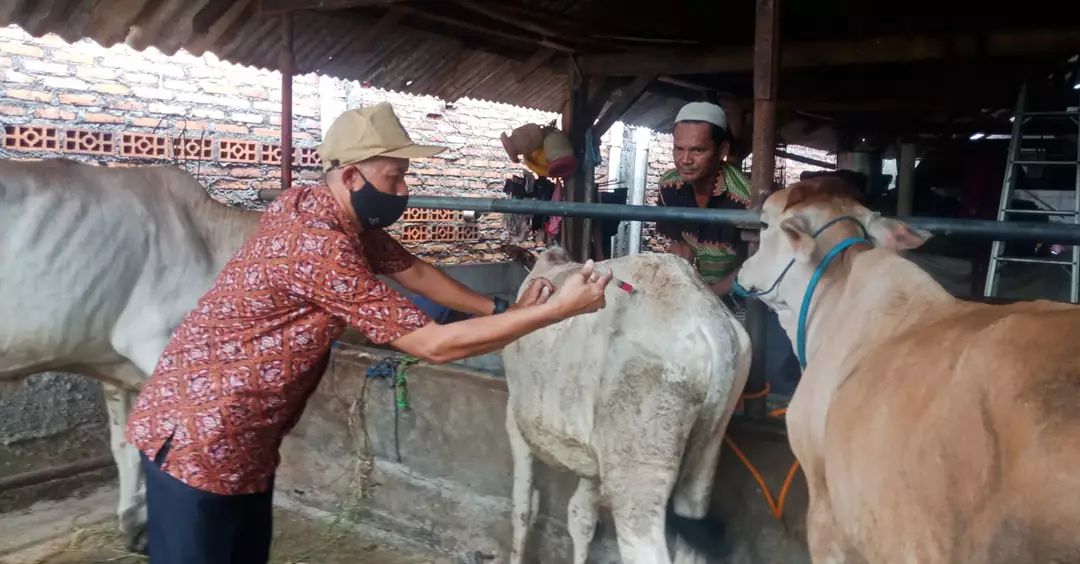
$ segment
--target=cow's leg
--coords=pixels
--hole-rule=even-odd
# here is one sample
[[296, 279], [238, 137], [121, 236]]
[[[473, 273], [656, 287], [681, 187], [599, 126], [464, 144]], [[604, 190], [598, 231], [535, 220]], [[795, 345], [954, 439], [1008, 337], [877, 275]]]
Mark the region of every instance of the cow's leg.
[[612, 514], [615, 523], [620, 555], [624, 564], [671, 564], [665, 533], [667, 502], [677, 477], [678, 464], [645, 464], [628, 462], [605, 473], [602, 479], [605, 497], [610, 502]]
[[[719, 525], [705, 521], [710, 505], [712, 488], [719, 456], [723, 441], [723, 425], [706, 425], [702, 430], [713, 431], [709, 434], [696, 432], [692, 434], [686, 448], [686, 453], [679, 479], [672, 496], [672, 510], [677, 516], [687, 519], [697, 520], [696, 531], [699, 542], [709, 542], [718, 543], [722, 541], [723, 531]], [[683, 534], [676, 535], [675, 564], [705, 564], [707, 557], [687, 541]], [[709, 532], [708, 528], [716, 528]]]
[[524, 560], [528, 534], [535, 518], [536, 510], [533, 492], [533, 464], [534, 458], [523, 436], [518, 428], [512, 412], [507, 412], [506, 424], [513, 462], [512, 516], [512, 543], [509, 564], [521, 564]]
[[129, 412], [138, 393], [117, 387], [107, 383], [103, 383], [110, 424], [111, 450], [118, 469], [119, 483], [119, 496], [118, 511], [119, 525], [128, 549], [133, 551], [146, 552], [146, 526], [147, 512], [145, 502], [145, 486], [138, 451], [128, 443], [124, 435]]
[[598, 517], [598, 485], [594, 479], [580, 478], [577, 488], [568, 505], [568, 528], [573, 544], [573, 564], [585, 564], [591, 542], [595, 534]]

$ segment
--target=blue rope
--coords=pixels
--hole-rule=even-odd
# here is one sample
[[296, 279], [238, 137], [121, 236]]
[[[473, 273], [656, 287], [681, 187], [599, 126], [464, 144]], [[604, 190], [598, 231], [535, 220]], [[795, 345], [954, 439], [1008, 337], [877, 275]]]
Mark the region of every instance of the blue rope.
[[[801, 304], [797, 328], [797, 354], [801, 369], [805, 370], [807, 364], [806, 355], [806, 326], [810, 304], [815, 290], [821, 278], [831, 262], [844, 250], [856, 244], [867, 244], [874, 246], [866, 227], [856, 218], [849, 216], [840, 216], [829, 221], [816, 230], [811, 236], [815, 239], [830, 226], [842, 221], [854, 221], [863, 233], [863, 237], [852, 237], [844, 240], [831, 249], [823, 258], [815, 270], [810, 280]], [[732, 291], [736, 296], [744, 298], [758, 298], [775, 290], [796, 261], [793, 257], [767, 290], [757, 291], [746, 289], [735, 280]]]
[[807, 365], [806, 354], [806, 326], [810, 304], [815, 290], [821, 278], [831, 262], [841, 253], [848, 248], [854, 245], [863, 243], [872, 244], [870, 240], [860, 237], [852, 237], [842, 241], [831, 249], [823, 258], [813, 273], [801, 304], [797, 328], [797, 353], [800, 366], [804, 371]]

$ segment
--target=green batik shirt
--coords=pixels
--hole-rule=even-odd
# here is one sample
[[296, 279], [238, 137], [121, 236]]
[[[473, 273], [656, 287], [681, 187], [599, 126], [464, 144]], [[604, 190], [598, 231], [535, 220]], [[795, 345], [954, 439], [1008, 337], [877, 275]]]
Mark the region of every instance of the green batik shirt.
[[[688, 244], [695, 256], [697, 269], [705, 281], [710, 284], [720, 281], [736, 270], [745, 258], [740, 256], [737, 250], [739, 239], [738, 231], [733, 225], [680, 223], [676, 222], [657, 222], [657, 229], [661, 234], [673, 240]], [[724, 162], [716, 179], [713, 191], [706, 206], [714, 209], [746, 209], [750, 202], [749, 179], [736, 167]], [[672, 207], [698, 207], [692, 185], [683, 181], [677, 170], [672, 170], [660, 177], [658, 205]]]

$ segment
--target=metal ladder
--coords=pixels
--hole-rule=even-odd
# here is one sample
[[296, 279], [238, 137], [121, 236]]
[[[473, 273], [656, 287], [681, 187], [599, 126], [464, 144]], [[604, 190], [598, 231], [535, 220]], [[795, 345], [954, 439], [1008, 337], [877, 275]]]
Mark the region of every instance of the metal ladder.
[[[1074, 108], [1068, 108], [1064, 111], [1026, 111], [1028, 90], [1026, 83], [1021, 86], [1014, 115], [1011, 137], [997, 218], [999, 222], [1009, 221], [1010, 216], [1018, 215], [1071, 218], [1074, 223], [1080, 224], [1080, 103]], [[1075, 171], [1075, 184], [1072, 190], [1073, 200], [1071, 210], [1059, 210], [1032, 194], [1027, 195], [1044, 209], [1017, 209], [1013, 207], [1016, 193], [1025, 191], [1017, 188], [1017, 173], [1020, 166], [1039, 167], [1073, 167]], [[1023, 128], [1030, 120], [1070, 119], [1076, 124], [1078, 134], [1076, 158], [1067, 160], [1054, 160], [1022, 159], [1023, 143]], [[992, 246], [985, 287], [985, 298], [997, 297], [1001, 263], [1022, 263], [1057, 264], [1068, 268], [1070, 272], [1070, 302], [1080, 303], [1080, 245], [1072, 245], [1071, 259], [1060, 259], [1013, 257], [1004, 256], [1005, 242], [996, 239]]]

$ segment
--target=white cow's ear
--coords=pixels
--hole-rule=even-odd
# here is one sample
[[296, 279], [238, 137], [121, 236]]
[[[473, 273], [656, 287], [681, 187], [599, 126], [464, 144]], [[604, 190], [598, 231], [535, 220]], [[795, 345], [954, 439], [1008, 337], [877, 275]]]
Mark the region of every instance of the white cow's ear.
[[808, 231], [808, 225], [805, 219], [799, 216], [792, 216], [783, 220], [780, 225], [783, 232], [788, 239], [797, 261], [805, 263], [810, 261], [816, 246], [816, 241]]
[[917, 248], [924, 244], [932, 235], [930, 232], [914, 228], [900, 220], [884, 217], [880, 213], [872, 212], [864, 223], [869, 234], [877, 246], [883, 247], [898, 252]]

